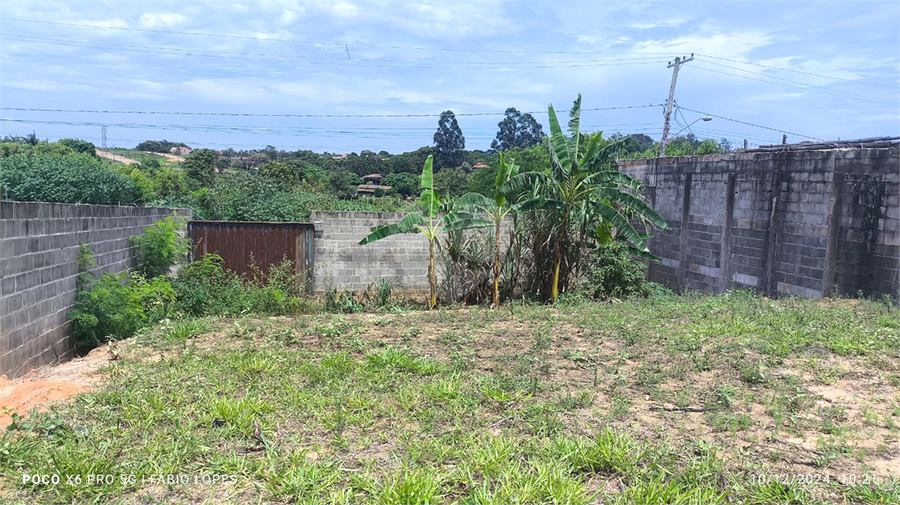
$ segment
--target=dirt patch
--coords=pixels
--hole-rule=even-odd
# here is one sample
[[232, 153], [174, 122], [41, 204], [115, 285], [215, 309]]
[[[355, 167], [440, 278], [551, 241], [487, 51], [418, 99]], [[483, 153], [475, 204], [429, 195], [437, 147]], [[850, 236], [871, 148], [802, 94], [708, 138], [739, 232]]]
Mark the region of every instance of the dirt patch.
[[99, 157], [119, 162], [130, 165], [133, 164], [140, 164], [140, 162], [136, 160], [114, 154], [106, 151], [102, 151], [98, 149], [95, 152]]
[[99, 370], [109, 362], [109, 350], [104, 347], [96, 349], [84, 357], [57, 365], [50, 365], [35, 369], [19, 379], [11, 380], [4, 376], [0, 376], [0, 428], [9, 425], [13, 419], [6, 413], [7, 408], [23, 416], [36, 409], [41, 412], [46, 411], [51, 403], [69, 398], [77, 394], [90, 391], [103, 377]]

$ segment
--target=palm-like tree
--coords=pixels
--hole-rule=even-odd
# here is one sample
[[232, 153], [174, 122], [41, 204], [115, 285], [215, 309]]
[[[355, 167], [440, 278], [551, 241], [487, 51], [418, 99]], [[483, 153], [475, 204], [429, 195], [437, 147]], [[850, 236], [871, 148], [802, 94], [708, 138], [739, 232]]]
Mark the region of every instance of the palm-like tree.
[[504, 219], [509, 213], [515, 211], [515, 205], [508, 204], [506, 195], [500, 188], [518, 174], [518, 166], [511, 160], [507, 163], [501, 151], [499, 159], [500, 164], [495, 181], [493, 198], [489, 198], [479, 193], [468, 193], [464, 195], [455, 203], [454, 208], [463, 211], [471, 211], [487, 215], [495, 228], [494, 249], [492, 309], [499, 307], [500, 301], [499, 288], [500, 266], [501, 228]]
[[441, 198], [434, 189], [433, 178], [433, 156], [428, 156], [420, 179], [422, 192], [420, 196], [421, 212], [408, 214], [397, 223], [379, 226], [372, 228], [371, 233], [360, 241], [358, 245], [364, 245], [393, 235], [405, 233], [422, 233], [429, 242], [429, 253], [430, 257], [428, 273], [430, 286], [430, 307], [434, 308], [437, 304], [437, 284], [435, 270], [435, 243], [439, 233], [490, 226], [490, 222], [465, 212], [451, 211], [440, 217], [441, 205]]
[[[629, 218], [639, 218], [664, 229], [669, 229], [668, 223], [635, 193], [643, 187], [640, 183], [629, 176], [619, 172], [610, 156], [620, 148], [620, 143], [605, 144], [600, 132], [588, 136], [580, 133], [580, 117], [581, 97], [580, 93], [571, 111], [568, 126], [569, 137], [563, 133], [552, 104], [548, 108], [551, 136], [546, 140], [550, 153], [551, 173], [529, 172], [514, 176], [500, 188], [505, 195], [524, 191], [529, 195], [519, 206], [519, 210], [549, 210], [555, 228], [551, 298], [555, 301], [559, 294], [561, 262], [569, 242], [566, 238], [571, 224], [577, 224], [581, 231], [577, 243], [590, 239], [607, 230], [613, 229], [616, 238], [626, 241], [636, 252], [649, 255], [644, 236], [635, 229]], [[585, 234], [596, 222], [596, 232]], [[632, 190], [635, 194], [625, 191], [622, 187]]]

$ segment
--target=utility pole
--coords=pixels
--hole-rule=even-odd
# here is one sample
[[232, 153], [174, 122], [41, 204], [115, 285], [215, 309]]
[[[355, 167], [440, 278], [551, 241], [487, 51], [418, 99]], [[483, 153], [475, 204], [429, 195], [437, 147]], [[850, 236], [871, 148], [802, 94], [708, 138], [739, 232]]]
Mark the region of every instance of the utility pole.
[[664, 157], [670, 125], [670, 121], [674, 99], [674, 93], [676, 85], [678, 73], [681, 65], [693, 60], [693, 52], [690, 58], [684, 57], [676, 57], [674, 62], [669, 62], [667, 68], [674, 68], [670, 88], [665, 114], [665, 118], [661, 144], [660, 149], [660, 157]]

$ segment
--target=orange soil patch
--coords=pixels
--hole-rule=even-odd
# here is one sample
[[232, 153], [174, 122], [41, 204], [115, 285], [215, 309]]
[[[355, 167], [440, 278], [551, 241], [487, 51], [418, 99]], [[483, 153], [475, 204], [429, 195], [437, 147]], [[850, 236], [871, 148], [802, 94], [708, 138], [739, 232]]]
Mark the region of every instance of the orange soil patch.
[[34, 410], [47, 411], [49, 403], [65, 399], [80, 393], [90, 391], [93, 385], [101, 379], [98, 370], [109, 362], [106, 348], [98, 348], [86, 356], [62, 364], [43, 367], [33, 370], [21, 378], [11, 380], [4, 376], [0, 376], [0, 428], [9, 425], [13, 419], [6, 413], [9, 408], [22, 416]]

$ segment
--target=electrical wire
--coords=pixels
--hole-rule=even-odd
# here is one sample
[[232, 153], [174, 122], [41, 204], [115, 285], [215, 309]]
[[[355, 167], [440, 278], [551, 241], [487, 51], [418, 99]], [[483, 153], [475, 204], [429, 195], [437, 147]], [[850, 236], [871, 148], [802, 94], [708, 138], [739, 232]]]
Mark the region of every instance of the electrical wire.
[[[239, 113], [215, 112], [165, 111], [113, 110], [91, 109], [30, 108], [2, 106], [0, 110], [28, 112], [77, 113], [102, 114], [168, 115], [203, 116], [252, 117], [316, 118], [401, 118], [440, 117], [441, 113], [405, 114], [317, 114]], [[646, 105], [636, 105], [592, 108], [583, 108], [581, 112], [588, 112], [622, 110], [658, 107], [665, 105], [651, 103]], [[472, 112], [468, 113], [454, 113], [456, 117], [467, 116], [504, 116], [506, 112]], [[547, 110], [537, 111], [519, 112], [523, 114], [547, 114]]]
[[812, 76], [825, 78], [853, 83], [892, 88], [893, 89], [900, 89], [900, 86], [883, 84], [838, 77], [814, 73], [781, 67], [767, 65], [745, 61], [719, 57], [697, 53], [696, 56], [737, 63], [782, 71], [795, 73]]
[[683, 109], [690, 112], [707, 115], [712, 117], [759, 128], [796, 136], [814, 140], [825, 141], [824, 139], [819, 138], [788, 131], [752, 123], [722, 116], [706, 112], [685, 107], [680, 107]]
[[240, 53], [159, 46], [139, 46], [101, 43], [66, 39], [43, 38], [17, 35], [3, 34], [2, 38], [66, 46], [95, 47], [111, 48], [124, 51], [154, 54], [165, 54], [187, 56], [204, 56], [248, 60], [287, 61], [296, 60], [301, 61], [314, 60], [320, 63], [339, 66], [361, 66], [383, 68], [446, 68], [501, 69], [522, 66], [527, 69], [550, 68], [568, 68], [656, 64], [666, 60], [664, 58], [656, 57], [640, 58], [625, 58], [594, 60], [566, 60], [557, 62], [535, 61], [507, 61], [499, 62], [489, 61], [485, 62], [471, 61], [442, 61], [438, 63], [422, 64], [411, 60], [371, 59], [358, 59], [350, 61], [335, 57], [302, 56], [264, 53]]
[[[291, 38], [248, 36], [226, 34], [150, 29], [145, 29], [126, 27], [116, 27], [74, 23], [60, 22], [15, 18], [0, 17], [0, 21], [12, 21], [96, 29], [100, 29], [154, 33], [184, 35], [249, 40], [259, 42], [273, 41], [280, 42], [289, 42], [295, 44], [320, 45], [329, 45], [342, 49], [346, 46], [353, 47], [391, 49], [475, 53], [500, 54], [600, 54], [587, 52], [575, 53], [568, 51], [501, 50], [494, 49], [448, 48], [394, 45], [384, 45], [364, 43], [334, 42], [323, 42], [307, 41]], [[626, 54], [670, 56], [670, 53], [636, 52], [638, 53], [619, 53]]]
[[739, 77], [750, 80], [772, 84], [776, 84], [805, 91], [811, 91], [820, 93], [832, 97], [853, 99], [867, 102], [885, 105], [900, 106], [900, 103], [890, 102], [874, 99], [858, 97], [838, 92], [831, 92], [819, 89], [797, 86], [789, 84], [770, 81], [718, 70], [705, 67], [701, 65], [694, 65], [693, 68], [715, 73]]
[[[851, 97], [869, 101], [873, 101], [872, 97], [852, 93], [848, 93], [843, 91], [831, 90], [819, 85], [815, 85], [768, 75], [760, 72], [756, 72], [714, 62], [702, 61], [704, 63], [748, 73], [765, 77], [768, 79], [772, 79], [802, 86], [800, 89], [814, 91], [817, 89], [825, 92], [830, 95], [835, 96]], [[729, 75], [735, 75], [741, 77], [750, 78], [745, 76], [741, 76], [737, 74], [726, 74]]]

